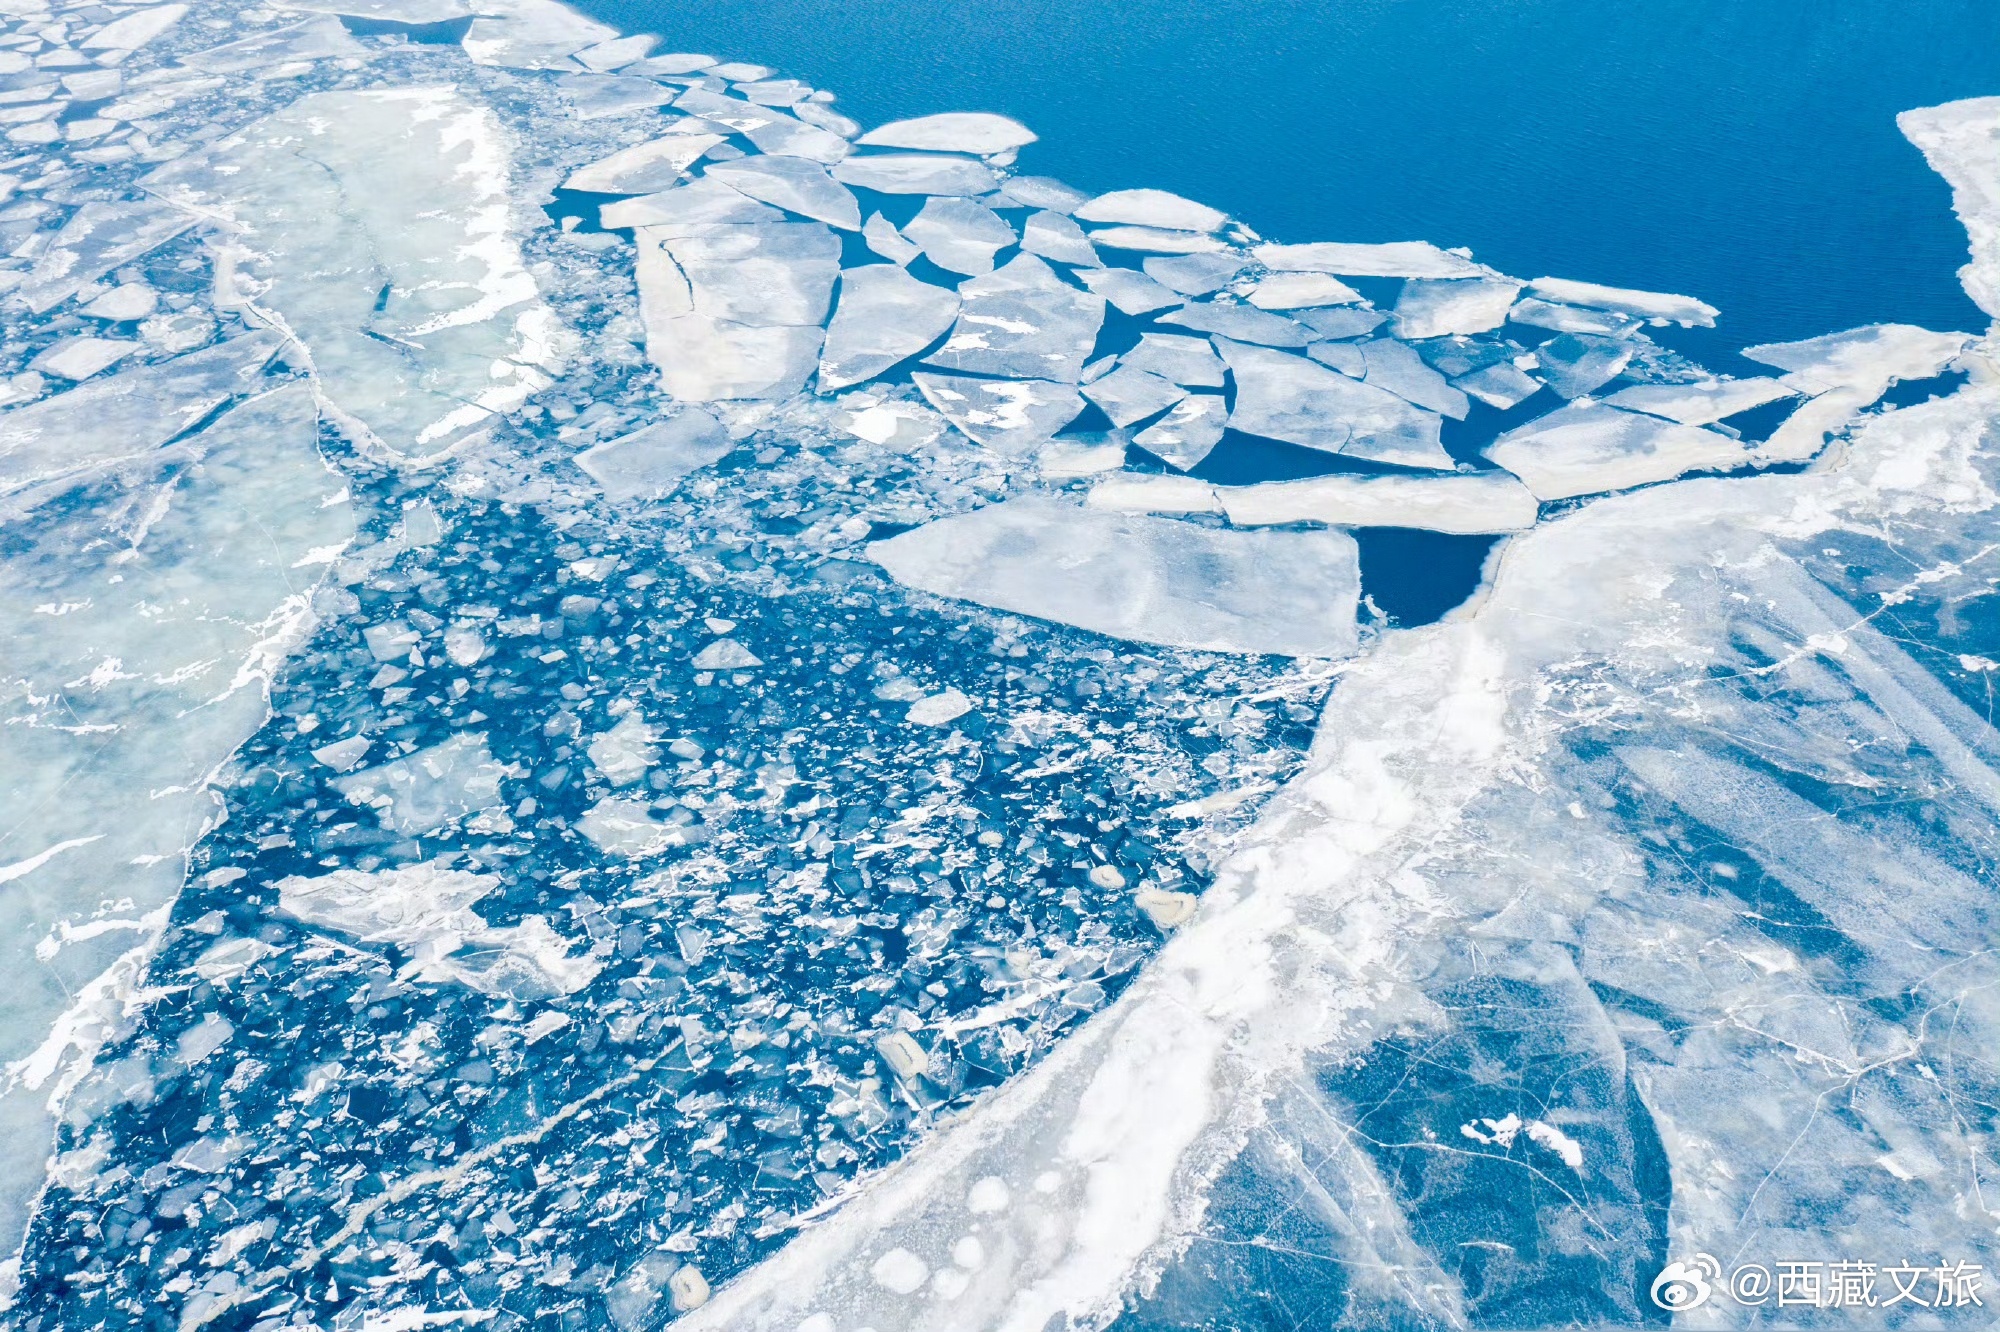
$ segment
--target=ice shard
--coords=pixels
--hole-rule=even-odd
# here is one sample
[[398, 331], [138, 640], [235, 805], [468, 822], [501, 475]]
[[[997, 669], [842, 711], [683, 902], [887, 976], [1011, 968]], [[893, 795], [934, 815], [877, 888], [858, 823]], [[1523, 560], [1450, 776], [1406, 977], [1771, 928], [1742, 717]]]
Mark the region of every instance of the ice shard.
[[1123, 313], [1130, 315], [1139, 315], [1182, 304], [1182, 297], [1143, 273], [1125, 268], [1102, 267], [1081, 269], [1074, 274], [1077, 280]]
[[220, 219], [232, 230], [233, 259], [217, 298], [285, 334], [309, 360], [335, 418], [358, 435], [405, 455], [432, 455], [525, 400], [560, 362], [561, 327], [539, 294], [514, 238], [507, 136], [494, 113], [447, 87], [313, 93], [219, 142], [210, 152], [173, 163], [152, 176], [150, 187], [197, 215]]
[[1152, 189], [1126, 189], [1098, 195], [1074, 210], [1074, 216], [1083, 221], [1120, 224], [1149, 228], [1200, 233], [1218, 230], [1227, 222], [1227, 215], [1216, 209], [1165, 191]]
[[1185, 471], [1198, 466], [1222, 439], [1230, 413], [1221, 394], [1191, 393], [1179, 401], [1167, 414], [1134, 436], [1134, 443], [1172, 466]]
[[576, 462], [608, 495], [616, 499], [655, 499], [671, 493], [685, 476], [725, 457], [734, 446], [722, 424], [702, 409], [690, 407], [668, 418], [594, 446], [577, 456]]
[[1757, 377], [1742, 379], [1707, 380], [1688, 383], [1632, 385], [1605, 398], [1606, 404], [1659, 416], [1687, 425], [1705, 425], [1767, 403], [1791, 396], [1795, 391], [1773, 378]]
[[1610, 287], [1574, 280], [1543, 277], [1529, 282], [1526, 289], [1529, 294], [1547, 301], [1620, 313], [1636, 319], [1659, 320], [1690, 326], [1712, 327], [1719, 311], [1693, 297]]
[[1225, 368], [1210, 340], [1189, 336], [1148, 332], [1141, 334], [1138, 345], [1119, 356], [1120, 366], [1147, 371], [1186, 387], [1221, 388], [1224, 383]]
[[1023, 225], [1021, 243], [1023, 250], [1053, 260], [1082, 267], [1100, 267], [1102, 262], [1082, 229], [1069, 217], [1060, 213], [1044, 210], [1031, 215]]
[[1275, 271], [1324, 273], [1351, 276], [1432, 279], [1484, 278], [1489, 272], [1466, 257], [1422, 241], [1371, 244], [1332, 242], [1258, 245], [1253, 252], [1257, 260]]
[[1084, 385], [1081, 392], [1117, 426], [1124, 427], [1158, 414], [1186, 396], [1186, 390], [1166, 379], [1143, 370], [1122, 366]]
[[869, 555], [900, 582], [918, 589], [1126, 639], [1219, 651], [1341, 657], [1354, 651], [1358, 582], [1356, 550], [1350, 537], [1334, 532], [1233, 533], [1160, 519], [1079, 508], [1056, 501], [1022, 498], [948, 518], [869, 546]]
[[573, 172], [563, 182], [565, 189], [595, 193], [640, 195], [666, 190], [678, 184], [688, 168], [725, 139], [721, 135], [697, 134], [667, 134], [610, 155]]

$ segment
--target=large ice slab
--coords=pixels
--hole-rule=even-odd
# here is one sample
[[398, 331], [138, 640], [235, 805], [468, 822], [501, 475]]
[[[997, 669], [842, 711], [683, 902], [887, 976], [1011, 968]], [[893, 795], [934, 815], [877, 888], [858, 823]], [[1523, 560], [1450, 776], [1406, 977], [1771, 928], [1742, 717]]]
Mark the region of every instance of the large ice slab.
[[219, 406], [258, 390], [266, 365], [282, 343], [276, 333], [258, 332], [179, 357], [127, 371], [0, 414], [0, 494], [96, 469], [110, 462], [145, 455], [197, 426]]
[[902, 228], [902, 234], [921, 248], [926, 257], [938, 267], [960, 275], [975, 276], [993, 272], [996, 253], [1017, 243], [1019, 239], [1011, 226], [990, 209], [971, 200], [957, 197], [941, 197], [928, 200], [916, 216]]
[[841, 272], [838, 303], [821, 353], [818, 375], [818, 390], [828, 392], [871, 379], [928, 347], [951, 327], [960, 310], [959, 293], [925, 283], [894, 264], [880, 264], [847, 269]]
[[704, 410], [690, 407], [667, 419], [593, 446], [577, 456], [576, 463], [613, 499], [654, 499], [671, 493], [685, 476], [723, 458], [734, 446], [723, 426]]
[[82, 39], [78, 46], [88, 52], [129, 53], [145, 46], [179, 22], [187, 13], [188, 6], [179, 2], [141, 8], [118, 17]]
[[1688, 472], [1736, 467], [1751, 461], [1749, 451], [1741, 442], [1721, 433], [1596, 403], [1572, 404], [1508, 432], [1485, 450], [1487, 458], [1518, 476], [1542, 501], [1623, 489], [1671, 479]]
[[1018, 122], [1001, 115], [979, 112], [946, 112], [886, 124], [864, 134], [857, 142], [863, 145], [982, 155], [1000, 154], [1036, 141], [1038, 136]]
[[481, 0], [477, 6], [481, 16], [472, 21], [461, 43], [467, 55], [477, 64], [519, 69], [580, 70], [583, 66], [571, 58], [575, 52], [619, 37], [617, 30], [587, 18], [557, 0]]
[[1309, 271], [1351, 276], [1396, 277], [1424, 279], [1474, 278], [1488, 276], [1488, 270], [1468, 258], [1423, 241], [1368, 243], [1259, 244], [1252, 252], [1258, 261], [1274, 271]]
[[1209, 340], [1190, 336], [1147, 332], [1141, 335], [1137, 345], [1119, 356], [1120, 365], [1153, 373], [1185, 387], [1222, 388], [1226, 369]]
[[1928, 164], [1953, 186], [1953, 207], [1968, 234], [1972, 260], [1958, 271], [1963, 287], [1976, 304], [1989, 315], [2000, 320], [2000, 183], [2000, 101], [2000, 97], [1980, 97], [1904, 112], [1897, 117], [1898, 129], [1923, 152]]
[[637, 270], [648, 354], [660, 371], [662, 384], [676, 397], [689, 402], [782, 397], [798, 391], [816, 367], [839, 261], [840, 243], [829, 229], [819, 223], [757, 223], [746, 225], [716, 224], [665, 229], [664, 235], [642, 226], [635, 233], [639, 248]]
[[1881, 323], [1796, 342], [1753, 346], [1742, 349], [1746, 358], [1784, 370], [1783, 385], [1808, 396], [1843, 388], [1867, 388], [1878, 394], [1898, 380], [1928, 379], [1942, 372], [1973, 339], [1964, 333], [1940, 333], [1912, 325]]
[[867, 547], [870, 556], [905, 586], [1136, 641], [1219, 651], [1338, 657], [1354, 651], [1359, 587], [1357, 551], [1350, 537], [1334, 532], [1234, 533], [1161, 519], [1084, 509], [1054, 500], [1024, 497], [941, 520]]
[[1024, 455], [1049, 439], [1082, 412], [1086, 404], [1073, 384], [1034, 379], [987, 379], [916, 372], [912, 378], [927, 401], [968, 437], [1003, 454]]
[[169, 164], [150, 179], [153, 190], [230, 229], [233, 260], [219, 276], [218, 300], [295, 338], [342, 426], [400, 454], [426, 455], [444, 449], [546, 385], [559, 360], [560, 326], [536, 289], [515, 241], [507, 135], [495, 113], [445, 86], [313, 93], [217, 143], [210, 152]]
[[1561, 396], [1572, 399], [1593, 392], [1623, 372], [1635, 354], [1633, 344], [1626, 339], [1582, 334], [1565, 334], [1544, 344], [1536, 352], [1540, 377]]
[[884, 193], [975, 196], [989, 193], [999, 186], [999, 178], [984, 163], [976, 159], [937, 154], [896, 153], [847, 157], [833, 168], [836, 179], [848, 185]]
[[1415, 458], [1442, 457], [1439, 441], [1441, 418], [1382, 388], [1360, 382], [1297, 355], [1224, 340], [1218, 345], [1236, 383], [1236, 397], [1228, 422], [1233, 429], [1332, 453], [1350, 451], [1376, 457], [1383, 450]]
[[1074, 210], [1074, 216], [1083, 221], [1192, 232], [1212, 232], [1222, 227], [1229, 219], [1221, 211], [1163, 190], [1141, 188], [1120, 190], [1098, 195]]
[[371, 945], [394, 945], [407, 958], [398, 975], [434, 984], [460, 984], [491, 996], [525, 1002], [576, 993], [593, 980], [603, 963], [585, 953], [570, 955], [568, 941], [555, 933], [544, 916], [526, 915], [515, 925], [495, 927], [472, 908], [501, 886], [500, 876], [449, 868], [437, 861], [374, 871], [345, 869], [318, 876], [292, 876], [277, 882], [280, 910], [296, 921]]
[[1083, 267], [1099, 267], [1102, 262], [1082, 229], [1069, 216], [1044, 209], [1028, 217], [1022, 227], [1021, 245], [1024, 250], [1056, 261]]
[[1400, 527], [1459, 534], [1500, 534], [1527, 530], [1536, 524], [1539, 507], [1536, 497], [1514, 477], [1497, 474], [1461, 474], [1445, 476], [1339, 475], [1216, 488], [1220, 504], [1232, 524], [1243, 527], [1306, 523], [1345, 527]]
[[1567, 279], [1542, 277], [1527, 283], [1527, 292], [1546, 301], [1618, 312], [1640, 319], [1655, 319], [1691, 326], [1712, 327], [1719, 312], [1715, 308], [1693, 297], [1620, 288]]
[[1258, 281], [1248, 298], [1252, 305], [1264, 310], [1287, 310], [1355, 304], [1362, 301], [1361, 294], [1331, 274], [1309, 271], [1273, 273]]
[[584, 192], [637, 195], [667, 190], [680, 182], [687, 168], [724, 140], [723, 135], [695, 134], [668, 134], [622, 150], [576, 170], [565, 179], [564, 188]]
[[718, 180], [742, 194], [793, 213], [848, 231], [858, 231], [862, 223], [858, 204], [851, 191], [832, 178], [822, 164], [800, 157], [759, 155], [710, 165], [704, 173], [705, 178]]
[[1387, 390], [1415, 404], [1456, 419], [1463, 419], [1470, 409], [1466, 394], [1452, 385], [1406, 344], [1393, 339], [1379, 338], [1359, 343], [1357, 349], [1362, 357], [1365, 382]]
[[330, 16], [319, 16], [181, 57], [182, 63], [212, 73], [229, 73], [310, 60], [362, 57], [370, 53], [350, 36], [338, 19]]
[[1772, 377], [1708, 380], [1685, 383], [1632, 385], [1604, 399], [1610, 405], [1663, 417], [1687, 425], [1704, 425], [1791, 395], [1796, 391]]
[[309, 388], [295, 385], [235, 407], [184, 443], [65, 504], [14, 522], [0, 568], [0, 633], [9, 645], [0, 695], [9, 724], [0, 728], [0, 804], [9, 814], [0, 834], [0, 944], [11, 974], [0, 1060], [8, 1069], [0, 1101], [0, 1246], [15, 1246], [30, 1197], [43, 1183], [52, 1109], [119, 1021], [185, 873], [184, 855], [218, 818], [210, 775], [266, 717], [265, 683], [312, 626], [312, 587], [353, 531], [344, 485], [317, 456], [317, 415]]
[[950, 337], [925, 363], [943, 368], [986, 374], [1076, 382], [1094, 346], [1104, 315], [1104, 299], [1067, 285], [1040, 257], [1021, 253], [994, 272], [968, 280], [959, 288], [964, 303]]
[[1479, 333], [1499, 327], [1506, 319], [1520, 288], [1519, 282], [1498, 277], [1436, 280], [1412, 280], [1405, 283], [1394, 307], [1393, 318], [1396, 337], [1412, 340]]

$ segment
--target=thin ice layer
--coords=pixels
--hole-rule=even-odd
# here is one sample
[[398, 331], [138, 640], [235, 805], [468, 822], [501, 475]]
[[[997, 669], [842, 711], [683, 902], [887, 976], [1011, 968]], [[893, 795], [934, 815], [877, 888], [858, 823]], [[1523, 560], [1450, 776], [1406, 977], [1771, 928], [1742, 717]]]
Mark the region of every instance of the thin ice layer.
[[152, 188], [196, 214], [226, 223], [231, 264], [221, 269], [216, 299], [297, 339], [337, 419], [357, 434], [404, 454], [423, 456], [444, 449], [545, 386], [558, 363], [559, 324], [541, 298], [515, 241], [508, 138], [496, 114], [448, 87], [314, 93], [220, 141], [210, 152], [171, 164], [150, 178]]
[[1018, 498], [932, 523], [867, 547], [870, 556], [905, 586], [1135, 641], [1219, 651], [1341, 657], [1354, 651], [1359, 588], [1357, 551], [1350, 537], [1334, 532], [1233, 533], [1166, 520], [1084, 509], [1052, 499]]

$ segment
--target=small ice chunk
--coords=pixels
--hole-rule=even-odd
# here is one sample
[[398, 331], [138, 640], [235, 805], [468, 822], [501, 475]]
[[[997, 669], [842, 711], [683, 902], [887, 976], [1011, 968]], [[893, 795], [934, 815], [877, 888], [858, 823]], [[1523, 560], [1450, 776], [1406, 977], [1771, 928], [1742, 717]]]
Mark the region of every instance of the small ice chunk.
[[1321, 337], [1333, 340], [1357, 338], [1369, 334], [1386, 321], [1388, 315], [1373, 309], [1340, 308], [1328, 309], [1311, 308], [1297, 311], [1293, 317], [1310, 328]]
[[1412, 340], [1485, 332], [1503, 325], [1520, 289], [1520, 283], [1498, 277], [1436, 280], [1412, 280], [1405, 283], [1393, 311], [1396, 337]]
[[636, 860], [655, 855], [665, 850], [701, 841], [703, 834], [698, 825], [681, 825], [655, 819], [645, 801], [608, 796], [597, 801], [577, 822], [577, 830], [603, 851]]
[[947, 112], [889, 123], [868, 132], [857, 141], [863, 145], [988, 156], [1019, 148], [1037, 140], [1038, 136], [1025, 126], [1005, 116], [981, 112]]
[[637, 711], [625, 713], [609, 730], [593, 738], [585, 750], [592, 763], [613, 787], [630, 785], [644, 777], [647, 770], [658, 763], [660, 754], [657, 735]]
[[1184, 387], [1222, 388], [1224, 384], [1225, 368], [1212, 343], [1205, 338], [1148, 332], [1141, 335], [1138, 345], [1119, 356], [1119, 366], [1150, 372]]
[[703, 1275], [695, 1266], [688, 1264], [677, 1268], [669, 1280], [669, 1291], [674, 1309], [678, 1312], [687, 1312], [701, 1306], [707, 1302], [711, 1294], [709, 1283]]
[[851, 232], [861, 229], [859, 205], [851, 192], [832, 178], [822, 164], [800, 157], [782, 156], [755, 156], [710, 165], [704, 173], [707, 178], [717, 179], [742, 194], [774, 206]]
[[1075, 277], [1093, 292], [1127, 315], [1140, 315], [1183, 303], [1178, 295], [1148, 276], [1128, 268], [1085, 268], [1076, 271]]
[[1309, 331], [1296, 322], [1281, 316], [1242, 305], [1214, 302], [1194, 302], [1160, 317], [1158, 322], [1186, 327], [1241, 342], [1281, 347], [1304, 347], [1313, 340]]
[[720, 638], [704, 647], [691, 661], [695, 669], [702, 671], [723, 671], [752, 669], [763, 665], [762, 660], [741, 643], [729, 638]]
[[1609, 405], [1659, 416], [1687, 425], [1704, 425], [1793, 394], [1794, 390], [1773, 377], [1755, 377], [1743, 379], [1722, 379], [1679, 384], [1651, 384], [1630, 386], [1604, 399]]
[[1691, 471], [1726, 469], [1751, 461], [1747, 447], [1727, 435], [1597, 403], [1573, 403], [1504, 434], [1486, 450], [1486, 457], [1518, 476], [1539, 499], [1550, 500], [1617, 490], [1667, 480]]
[[746, 62], [726, 62], [714, 65], [706, 71], [715, 77], [736, 83], [748, 83], [769, 79], [776, 71], [770, 67]]
[[1150, 372], [1121, 364], [1117, 369], [1085, 385], [1082, 390], [1084, 396], [1100, 408], [1116, 427], [1124, 427], [1158, 414], [1186, 396], [1186, 390], [1171, 381]]
[[1384, 389], [1354, 380], [1298, 355], [1232, 341], [1220, 341], [1219, 348], [1236, 382], [1236, 399], [1228, 424], [1236, 430], [1332, 453], [1355, 452], [1371, 444], [1421, 458], [1440, 451], [1441, 418]]
[[1009, 455], [1024, 455], [1048, 439], [1081, 412], [1086, 405], [1073, 384], [1032, 379], [999, 380], [917, 373], [912, 378], [928, 402], [966, 435], [984, 446]]
[[564, 182], [565, 189], [596, 193], [635, 195], [667, 190], [678, 184], [686, 169], [725, 139], [713, 134], [668, 134], [620, 151], [576, 170]]
[[1018, 242], [1013, 228], [991, 210], [966, 198], [942, 197], [928, 200], [916, 217], [902, 227], [903, 235], [920, 247], [933, 264], [950, 272], [974, 276], [993, 272], [995, 253]]
[[479, 16], [472, 21], [460, 44], [474, 64], [521, 69], [574, 70], [582, 67], [571, 58], [573, 53], [619, 38], [618, 30], [589, 19], [558, 0], [478, 0]]
[[863, 239], [871, 251], [899, 265], [906, 265], [922, 253], [921, 248], [907, 239], [883, 214], [878, 212], [870, 215], [862, 228]]
[[454, 821], [501, 805], [500, 782], [506, 770], [491, 757], [484, 733], [461, 734], [383, 765], [334, 780], [331, 784], [352, 803], [375, 806], [385, 827], [409, 834], [430, 834]]
[[113, 322], [127, 322], [142, 319], [152, 314], [158, 303], [158, 292], [143, 283], [130, 283], [116, 287], [92, 300], [81, 309], [88, 316]]
[[598, 119], [665, 105], [675, 100], [675, 92], [649, 79], [623, 75], [582, 73], [563, 76], [557, 83], [557, 89], [570, 104], [575, 115], [582, 120]]
[[883, 154], [848, 157], [832, 169], [836, 178], [847, 185], [885, 193], [974, 196], [990, 193], [1000, 182], [992, 170], [978, 159], [926, 154]]
[[366, 735], [357, 735], [314, 748], [311, 752], [316, 761], [336, 772], [345, 773], [357, 767], [373, 742]]
[[1301, 244], [1261, 244], [1253, 250], [1254, 257], [1273, 271], [1306, 271], [1358, 276], [1445, 279], [1489, 276], [1489, 270], [1471, 260], [1422, 240], [1373, 244], [1328, 242]]
[[1509, 410], [1542, 389], [1542, 384], [1508, 361], [1499, 361], [1456, 378], [1451, 382], [1470, 396], [1500, 410]]
[[1231, 253], [1199, 253], [1166, 257], [1156, 256], [1145, 259], [1141, 265], [1145, 273], [1183, 296], [1196, 297], [1210, 294], [1229, 284], [1245, 267], [1246, 261], [1239, 255]]
[[1170, 891], [1151, 886], [1141, 888], [1134, 896], [1134, 903], [1160, 931], [1168, 931], [1186, 923], [1194, 917], [1200, 901], [1194, 894]]
[[1543, 345], [1536, 351], [1542, 378], [1561, 396], [1572, 399], [1590, 393], [1621, 373], [1630, 362], [1634, 349], [1632, 343], [1624, 339], [1575, 334], [1565, 334]]
[[1509, 321], [1527, 326], [1543, 328], [1562, 333], [1580, 333], [1607, 336], [1627, 336], [1641, 328], [1644, 321], [1616, 311], [1568, 306], [1531, 297], [1523, 297], [1515, 303], [1508, 315]]
[[960, 298], [956, 292], [924, 283], [893, 263], [842, 270], [838, 303], [820, 355], [818, 391], [829, 392], [871, 379], [932, 344], [951, 327], [960, 310]]
[[1190, 255], [1223, 251], [1227, 248], [1223, 242], [1205, 233], [1126, 225], [1099, 227], [1088, 234], [1096, 246], [1163, 255]]
[[1712, 327], [1719, 312], [1712, 306], [1688, 296], [1618, 288], [1565, 279], [1542, 277], [1527, 283], [1527, 293], [1550, 302], [1613, 311], [1644, 320], [1660, 319], [1688, 326]]
[[885, 1253], [872, 1264], [870, 1272], [877, 1284], [896, 1294], [909, 1295], [920, 1289], [930, 1274], [929, 1266], [909, 1250], [898, 1247]]
[[597, 445], [578, 455], [576, 462], [611, 499], [655, 499], [671, 493], [684, 477], [726, 456], [734, 446], [725, 429], [711, 414], [691, 406], [673, 416]]
[[1222, 503], [1213, 485], [1189, 476], [1166, 474], [1127, 472], [1106, 478], [1093, 486], [1086, 500], [1088, 507], [1115, 512], [1178, 515], [1223, 513]]
[[912, 725], [940, 726], [949, 724], [972, 710], [973, 705], [968, 697], [956, 688], [948, 688], [941, 693], [920, 698], [909, 706], [905, 718]]
[[183, 64], [212, 73], [224, 73], [314, 59], [366, 57], [368, 50], [355, 41], [336, 17], [324, 15], [247, 37], [209, 50], [179, 57]]
[[63, 340], [50, 346], [29, 362], [29, 369], [66, 380], [79, 381], [92, 377], [140, 349], [143, 344], [132, 340], [79, 336]]
[[743, 225], [761, 222], [784, 222], [784, 213], [752, 199], [718, 180], [704, 177], [680, 186], [604, 205], [600, 210], [601, 225], [608, 229], [650, 228], [655, 238], [685, 234], [714, 225]]
[[974, 1182], [967, 1194], [966, 1209], [975, 1215], [993, 1215], [1006, 1211], [1010, 1203], [1010, 1192], [1005, 1182], [997, 1176], [986, 1176]]
[[1104, 317], [1104, 299], [1065, 284], [1041, 258], [1021, 253], [999, 269], [961, 284], [962, 308], [950, 336], [938, 351], [925, 359], [927, 365], [982, 374], [1076, 382], [1094, 346]]
[[1357, 304], [1363, 301], [1361, 294], [1331, 274], [1303, 271], [1274, 273], [1258, 282], [1248, 298], [1252, 305], [1265, 310], [1284, 310]]
[[1171, 520], [1088, 509], [1041, 497], [1023, 497], [945, 518], [869, 546], [868, 553], [900, 583], [925, 591], [1124, 639], [1212, 651], [1339, 657], [1355, 651], [1359, 559], [1352, 538], [1335, 531], [1224, 531]]
[[1380, 337], [1357, 345], [1365, 359], [1365, 382], [1387, 389], [1413, 403], [1456, 419], [1464, 419], [1470, 406], [1465, 393], [1449, 384], [1444, 376], [1425, 363], [1416, 351], [1403, 342]]
[[1137, 434], [1133, 442], [1170, 465], [1184, 471], [1199, 465], [1220, 441], [1228, 422], [1228, 410], [1222, 395], [1196, 393], [1183, 399], [1161, 419]]
[[1153, 189], [1126, 189], [1098, 195], [1074, 210], [1074, 215], [1082, 221], [1127, 224], [1141, 227], [1190, 232], [1212, 232], [1221, 228], [1228, 220], [1227, 215], [1213, 208], [1165, 191]]
[[1939, 333], [1913, 325], [1877, 324], [1791, 343], [1765, 344], [1744, 348], [1742, 356], [1789, 372], [1782, 378], [1785, 386], [1808, 396], [1842, 388], [1872, 388], [1877, 395], [1898, 380], [1923, 380], [1940, 374], [1973, 339], [1965, 333]]
[[660, 41], [657, 36], [642, 33], [601, 42], [575, 52], [573, 58], [587, 70], [599, 73], [608, 73], [624, 68], [643, 58]]
[[1437, 476], [1339, 475], [1215, 488], [1231, 524], [1242, 527], [1313, 523], [1342, 527], [1401, 527], [1457, 534], [1493, 534], [1527, 530], [1536, 524], [1539, 505], [1529, 489], [1509, 475], [1489, 473]]
[[1001, 190], [1003, 205], [1049, 210], [1070, 215], [1087, 201], [1088, 196], [1053, 178], [1034, 176], [1017, 176], [1007, 179]]
[[1082, 229], [1069, 217], [1060, 213], [1044, 210], [1031, 215], [1024, 224], [1021, 242], [1022, 250], [1050, 259], [1080, 267], [1100, 267], [1102, 262]]

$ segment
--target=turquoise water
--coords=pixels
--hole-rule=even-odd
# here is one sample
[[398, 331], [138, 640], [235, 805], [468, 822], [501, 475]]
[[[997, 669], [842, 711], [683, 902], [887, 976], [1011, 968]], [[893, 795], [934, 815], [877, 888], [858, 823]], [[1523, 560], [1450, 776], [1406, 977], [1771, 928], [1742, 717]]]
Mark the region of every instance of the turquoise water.
[[1920, 3], [1690, 0], [1668, 5], [1559, 0], [1358, 0], [1311, 4], [1240, 0], [993, 0], [977, 5], [926, 0], [713, 0], [696, 8], [641, 0], [593, 0], [579, 7], [628, 30], [659, 31], [668, 47], [769, 63], [839, 94], [844, 111], [869, 123], [945, 109], [990, 109], [1018, 116], [1042, 134], [1023, 166], [1093, 190], [1145, 185], [1176, 190], [1229, 210], [1272, 238], [1382, 240], [1420, 237], [1473, 248], [1482, 260], [1522, 277], [1544, 273], [1701, 295], [1724, 311], [1716, 345], [1738, 346], [1885, 320], [1974, 329], [1985, 323], [1955, 285], [1965, 246], [1944, 186], [1894, 128], [1898, 110], [2000, 91], [2000, 6], [1973, 0]]

